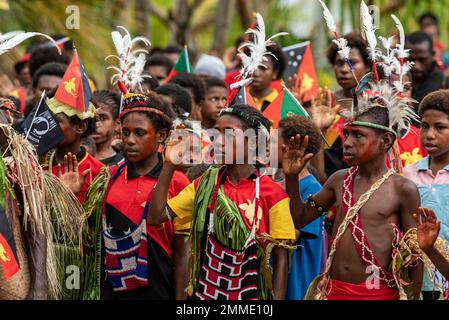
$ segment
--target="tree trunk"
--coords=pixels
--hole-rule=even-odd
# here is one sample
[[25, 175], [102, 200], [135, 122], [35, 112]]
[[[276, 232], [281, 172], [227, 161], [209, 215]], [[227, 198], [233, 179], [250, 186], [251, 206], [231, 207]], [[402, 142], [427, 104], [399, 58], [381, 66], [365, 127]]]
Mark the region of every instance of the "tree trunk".
[[137, 24], [137, 34], [143, 36], [151, 38], [151, 33], [149, 21], [149, 5], [148, 0], [136, 0], [135, 9], [135, 13]]
[[253, 23], [253, 18], [252, 11], [250, 5], [250, 1], [246, 0], [237, 0], [237, 7], [242, 27], [245, 29], [249, 28]]
[[235, 5], [235, 0], [220, 0], [216, 12], [216, 21], [214, 33], [214, 41], [211, 50], [215, 52], [218, 56], [222, 56], [228, 39], [230, 21], [234, 11]]

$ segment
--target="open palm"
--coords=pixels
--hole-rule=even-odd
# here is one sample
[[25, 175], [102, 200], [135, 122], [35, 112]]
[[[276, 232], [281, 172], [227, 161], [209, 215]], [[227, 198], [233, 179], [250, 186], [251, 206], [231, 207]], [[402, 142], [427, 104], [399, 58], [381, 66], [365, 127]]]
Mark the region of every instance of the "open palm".
[[75, 155], [69, 153], [64, 156], [64, 173], [62, 173], [62, 169], [60, 164], [58, 164], [58, 175], [60, 179], [66, 187], [72, 191], [75, 195], [80, 192], [85, 182], [87, 174], [90, 172], [90, 169], [85, 170], [80, 176], [79, 169], [77, 159]]
[[417, 225], [417, 240], [419, 245], [422, 250], [430, 249], [434, 244], [438, 236], [440, 229], [440, 221], [437, 220], [434, 212], [432, 209], [424, 208], [419, 208], [419, 213], [413, 215], [415, 221]]
[[306, 154], [306, 150], [309, 141], [309, 137], [305, 136], [301, 142], [301, 137], [299, 134], [295, 136], [297, 137], [292, 137], [287, 145], [284, 144], [282, 147], [283, 154], [282, 161], [282, 165], [283, 171], [285, 176], [292, 175], [297, 176], [302, 171], [309, 161], [314, 155], [311, 153]]
[[310, 110], [311, 116], [316, 127], [323, 131], [330, 127], [335, 120], [339, 110], [339, 106], [333, 106], [333, 95], [331, 91], [327, 88], [320, 88], [319, 94], [318, 98], [312, 97], [311, 106]]

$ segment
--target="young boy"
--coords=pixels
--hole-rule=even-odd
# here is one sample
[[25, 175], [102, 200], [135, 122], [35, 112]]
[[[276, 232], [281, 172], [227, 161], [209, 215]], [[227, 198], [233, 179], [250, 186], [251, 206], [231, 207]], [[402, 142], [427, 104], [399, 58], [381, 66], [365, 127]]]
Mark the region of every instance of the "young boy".
[[208, 129], [213, 128], [215, 124], [219, 117], [221, 110], [223, 110], [227, 102], [228, 98], [228, 92], [226, 84], [224, 81], [218, 78], [210, 76], [204, 76], [202, 78], [204, 82], [206, 90], [205, 98], [201, 110], [201, 124], [204, 129]]
[[[291, 206], [296, 228], [300, 228], [326, 213], [327, 209], [336, 204], [337, 212], [332, 244], [324, 274], [314, 284], [314, 299], [345, 300], [359, 299], [366, 300], [394, 300], [399, 298], [394, 276], [388, 271], [392, 258], [392, 242], [394, 238], [392, 223], [396, 225], [404, 232], [415, 225], [412, 215], [419, 208], [419, 193], [413, 182], [388, 170], [385, 163], [385, 155], [394, 143], [395, 134], [390, 128], [388, 108], [376, 106], [372, 100], [365, 100], [366, 106], [358, 106], [366, 111], [360, 114], [355, 114], [353, 119], [344, 126], [345, 141], [343, 145], [345, 157], [351, 168], [339, 171], [329, 178], [322, 190], [303, 203], [296, 178], [312, 155], [305, 154], [308, 138], [304, 138], [301, 144], [299, 136], [291, 140], [285, 152], [283, 169], [286, 177], [286, 187], [291, 200]], [[410, 270], [415, 299], [419, 297], [422, 273], [422, 264]]]
[[108, 90], [102, 90], [93, 92], [92, 102], [96, 108], [96, 125], [95, 130], [91, 136], [95, 142], [96, 148], [95, 158], [103, 163], [104, 165], [111, 166], [117, 165], [124, 158], [122, 153], [118, 150], [114, 149], [112, 142], [117, 131], [120, 130], [119, 116], [120, 98], [116, 93]]
[[54, 113], [64, 135], [64, 139], [56, 148], [56, 149], [48, 154], [44, 165], [44, 169], [50, 170], [56, 175], [60, 177], [63, 182], [77, 197], [81, 204], [84, 203], [85, 198], [90, 185], [104, 165], [88, 153], [85, 148], [81, 146], [81, 140], [91, 134], [94, 130], [95, 123], [94, 122], [94, 107], [92, 103], [89, 104], [89, 108], [87, 112], [80, 112], [72, 106], [67, 105], [59, 101], [54, 97], [47, 100], [47, 104], [52, 112]]
[[[215, 126], [222, 136], [234, 132], [226, 143], [219, 143], [217, 137], [217, 146], [226, 154], [233, 153], [234, 157], [230, 162], [220, 168], [211, 168], [201, 177], [189, 185], [177, 196], [167, 201], [167, 193], [169, 184], [177, 167], [175, 157], [181, 155], [190, 150], [188, 146], [175, 141], [170, 142], [167, 150], [160, 180], [154, 191], [148, 219], [150, 224], [157, 225], [175, 216], [187, 224], [191, 224], [190, 283], [187, 292], [196, 299], [225, 299], [229, 300], [266, 299], [272, 298], [272, 292], [275, 299], [285, 299], [287, 264], [287, 247], [295, 238], [295, 232], [289, 208], [289, 200], [281, 186], [265, 175], [260, 175], [249, 155], [248, 149], [250, 145], [249, 140], [236, 132], [251, 129], [256, 130], [256, 139], [267, 139], [270, 122], [259, 110], [247, 105], [234, 105], [223, 110]], [[266, 247], [270, 241], [275, 245], [272, 251], [273, 261], [273, 275], [263, 260], [267, 258]], [[237, 164], [236, 145], [244, 145], [243, 163]]]
[[[449, 241], [449, 215], [447, 199], [449, 192], [449, 90], [438, 90], [426, 96], [421, 103], [419, 107], [419, 116], [421, 120], [421, 143], [428, 155], [426, 158], [409, 166], [404, 169], [404, 175], [415, 183], [418, 187], [421, 200], [421, 206], [432, 209], [435, 213], [437, 218], [441, 221], [441, 228], [440, 237]], [[439, 292], [434, 291], [434, 284], [426, 274], [423, 285], [423, 299], [438, 299]]]
[[264, 62], [265, 67], [261, 66], [253, 73], [252, 78], [253, 79], [250, 85], [249, 92], [259, 110], [264, 111], [276, 98], [279, 94], [277, 90], [272, 87], [272, 82], [281, 79], [286, 66], [285, 58], [281, 48], [276, 44], [267, 47], [267, 52], [272, 53], [267, 56], [267, 61]]
[[[323, 239], [324, 223], [324, 215], [307, 225], [297, 232], [297, 239], [299, 234], [299, 238], [296, 244], [301, 246], [293, 250], [291, 260], [291, 267], [288, 280], [286, 299], [291, 300], [302, 300], [310, 284], [314, 278], [320, 274], [322, 258], [323, 240], [327, 246], [327, 240]], [[279, 164], [282, 164], [282, 146], [290, 141], [290, 137], [296, 137], [297, 135], [309, 137], [309, 143], [305, 153], [317, 154], [320, 149], [321, 143], [321, 137], [319, 132], [310, 119], [295, 115], [284, 118], [279, 122], [278, 131], [279, 138], [278, 143]], [[313, 175], [309, 172], [309, 167], [305, 167], [298, 177], [302, 198], [306, 199], [320, 191], [321, 185]]]

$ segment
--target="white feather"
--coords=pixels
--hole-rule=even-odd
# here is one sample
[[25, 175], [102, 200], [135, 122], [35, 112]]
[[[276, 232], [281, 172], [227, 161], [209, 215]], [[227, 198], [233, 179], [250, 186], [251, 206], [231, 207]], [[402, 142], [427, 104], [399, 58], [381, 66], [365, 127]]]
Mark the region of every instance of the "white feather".
[[368, 43], [368, 50], [372, 61], [375, 62], [377, 61], [377, 49], [376, 51], [377, 43], [377, 38], [375, 34], [376, 28], [373, 23], [372, 16], [370, 15], [368, 7], [364, 1], [362, 0], [361, 5], [361, 15], [362, 29], [362, 33], [365, 37], [365, 38]]
[[337, 27], [334, 19], [330, 11], [326, 5], [322, 0], [319, 0], [323, 8], [323, 15], [326, 22], [327, 26], [330, 31], [331, 32], [335, 34], [337, 33]]
[[405, 50], [405, 32], [403, 26], [401, 22], [395, 15], [391, 15], [391, 16], [394, 21], [397, 28], [399, 32], [399, 42], [397, 45], [396, 53], [398, 58], [400, 59], [404, 59], [408, 57], [409, 55], [409, 50]]
[[45, 34], [36, 32], [25, 32], [15, 31], [17, 32], [12, 32], [2, 35], [0, 39], [0, 55], [7, 52], [15, 47], [24, 41], [28, 39], [36, 36], [40, 36], [44, 37], [53, 43], [57, 49], [60, 55], [61, 54], [61, 50], [53, 38]]
[[141, 89], [141, 83], [143, 79], [149, 77], [148, 75], [142, 75], [146, 61], [146, 55], [149, 51], [141, 48], [133, 49], [136, 44], [141, 43], [145, 46], [149, 47], [151, 44], [147, 38], [139, 36], [132, 39], [128, 30], [122, 26], [116, 27], [123, 32], [113, 31], [111, 34], [114, 45], [117, 55], [110, 55], [105, 58], [106, 59], [114, 58], [118, 60], [118, 66], [109, 66], [107, 69], [116, 71], [111, 78], [111, 82], [115, 84], [119, 81], [123, 82], [127, 88], [134, 92]]
[[[264, 64], [267, 60], [266, 56], [272, 54], [266, 50], [266, 47], [273, 44], [273, 39], [279, 36], [288, 34], [285, 32], [278, 33], [266, 39], [265, 30], [265, 24], [261, 15], [258, 13], [256, 14], [257, 28], [246, 30], [246, 34], [251, 34], [253, 37], [253, 41], [245, 43], [238, 48], [239, 54], [242, 62], [242, 66], [240, 73], [242, 80], [237, 82], [234, 87], [245, 85], [248, 85], [251, 81], [251, 77], [254, 71], [258, 69], [261, 66], [265, 66]], [[248, 54], [244, 52], [244, 48], [248, 50]]]

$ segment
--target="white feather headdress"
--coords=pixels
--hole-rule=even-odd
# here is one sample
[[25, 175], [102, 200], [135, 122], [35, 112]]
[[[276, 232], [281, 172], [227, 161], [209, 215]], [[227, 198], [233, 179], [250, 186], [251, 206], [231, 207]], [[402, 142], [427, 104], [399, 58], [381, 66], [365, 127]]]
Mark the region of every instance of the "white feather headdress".
[[106, 68], [115, 71], [115, 72], [111, 79], [111, 83], [115, 85], [119, 83], [123, 84], [127, 89], [133, 92], [140, 91], [141, 93], [142, 89], [141, 84], [144, 78], [149, 78], [149, 75], [143, 75], [144, 68], [146, 61], [146, 55], [148, 54], [148, 50], [139, 48], [135, 49], [135, 45], [139, 42], [148, 47], [151, 45], [149, 39], [139, 36], [132, 39], [128, 30], [122, 26], [118, 26], [117, 28], [122, 30], [123, 34], [118, 31], [113, 31], [111, 34], [112, 38], [117, 54], [118, 55], [110, 55], [105, 59], [114, 58], [119, 62], [119, 66], [110, 66]]
[[264, 64], [267, 60], [267, 55], [271, 55], [277, 59], [271, 52], [267, 52], [266, 47], [274, 44], [272, 40], [277, 37], [282, 35], [286, 35], [289, 33], [281, 32], [276, 34], [267, 39], [265, 33], [265, 24], [261, 15], [257, 12], [256, 16], [257, 26], [253, 29], [246, 30], [246, 34], [252, 35], [253, 37], [252, 41], [246, 42], [238, 48], [239, 54], [242, 62], [242, 66], [240, 73], [241, 80], [231, 85], [231, 89], [237, 88], [249, 85], [252, 81], [251, 76], [260, 66], [265, 66]]
[[47, 35], [42, 33], [34, 32], [14, 31], [3, 34], [0, 34], [0, 55], [4, 54], [26, 40], [36, 36], [40, 36], [44, 37], [53, 43], [61, 55], [61, 51], [54, 39]]
[[377, 56], [378, 52], [377, 47], [376, 26], [374, 25], [372, 16], [369, 12], [369, 9], [365, 2], [362, 0], [361, 5], [361, 11], [360, 11], [362, 30], [362, 35], [366, 40], [368, 44], [368, 51], [371, 59], [374, 64], [377, 60]]

